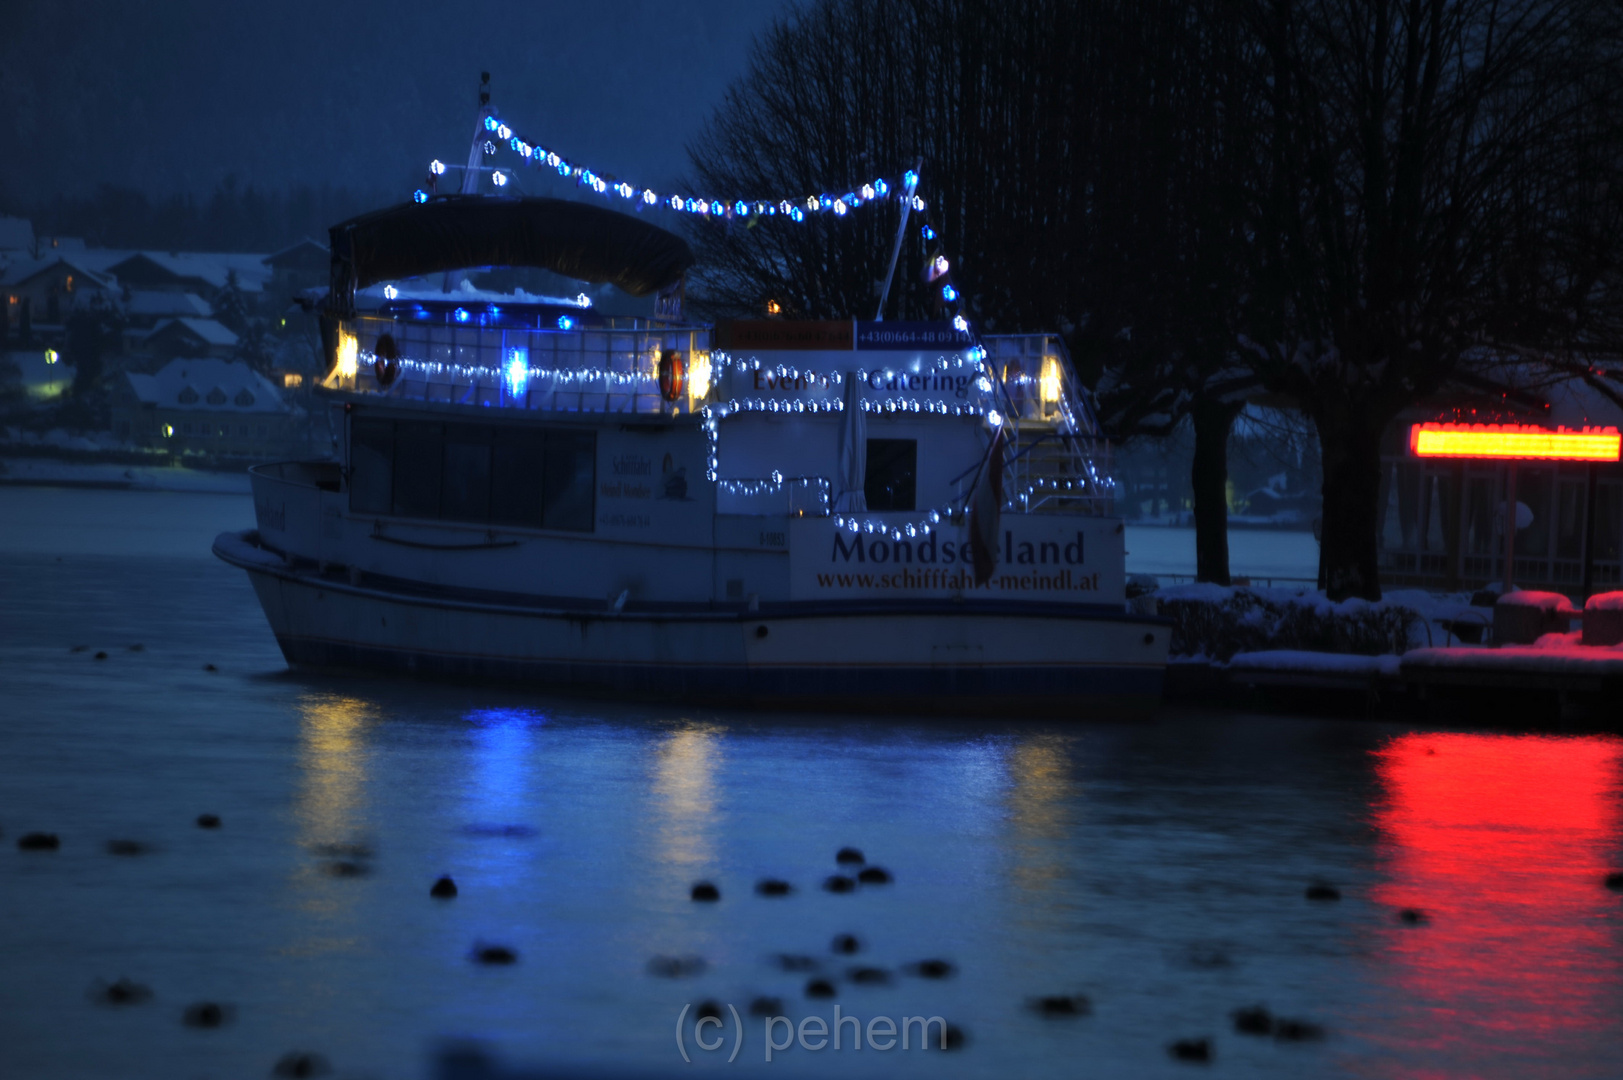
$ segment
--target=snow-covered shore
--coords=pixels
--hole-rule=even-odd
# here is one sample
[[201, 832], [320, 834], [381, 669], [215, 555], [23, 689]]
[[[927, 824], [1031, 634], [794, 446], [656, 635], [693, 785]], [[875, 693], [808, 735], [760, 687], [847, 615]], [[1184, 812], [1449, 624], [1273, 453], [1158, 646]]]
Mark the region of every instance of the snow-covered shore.
[[0, 457], [0, 483], [82, 487], [120, 488], [133, 490], [225, 494], [250, 494], [250, 481], [245, 469], [226, 471], [201, 470], [169, 465], [135, 465], [109, 462], [69, 461], [54, 458], [29, 456], [25, 457]]

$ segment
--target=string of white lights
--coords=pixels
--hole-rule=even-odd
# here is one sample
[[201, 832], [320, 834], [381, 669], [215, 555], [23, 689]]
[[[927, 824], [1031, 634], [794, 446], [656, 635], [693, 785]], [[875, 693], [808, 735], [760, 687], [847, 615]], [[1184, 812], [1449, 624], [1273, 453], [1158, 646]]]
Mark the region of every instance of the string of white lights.
[[[604, 172], [571, 161], [533, 141], [524, 139], [496, 116], [486, 116], [483, 127], [500, 142], [486, 139], [483, 148], [487, 156], [493, 156], [505, 145], [531, 166], [550, 169], [603, 197], [615, 196], [643, 207], [665, 207], [675, 211], [723, 218], [784, 217], [799, 224], [809, 216], [827, 212], [838, 218], [862, 206], [887, 200], [894, 191], [898, 199], [907, 201], [913, 212], [924, 212], [928, 203], [915, 193], [919, 176], [911, 169], [903, 173], [897, 186], [883, 177], [851, 186], [844, 194], [826, 192], [794, 196], [726, 200], [663, 192], [633, 185]], [[452, 167], [436, 159], [430, 163], [431, 183]], [[494, 169], [492, 179], [497, 188], [505, 186], [509, 178], [499, 169]], [[426, 204], [432, 193], [420, 188], [413, 195], [415, 201]]]

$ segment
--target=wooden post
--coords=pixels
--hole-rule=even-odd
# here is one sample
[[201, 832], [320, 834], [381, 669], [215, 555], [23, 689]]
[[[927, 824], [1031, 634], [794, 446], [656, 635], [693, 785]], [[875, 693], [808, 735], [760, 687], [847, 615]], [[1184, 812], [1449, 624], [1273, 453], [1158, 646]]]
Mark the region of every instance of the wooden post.
[[1591, 462], [1586, 467], [1585, 523], [1583, 545], [1582, 591], [1586, 600], [1594, 591], [1593, 574], [1593, 552], [1595, 540], [1596, 519], [1595, 506], [1597, 494], [1597, 466]]
[[1503, 591], [1506, 595], [1513, 590], [1513, 575], [1514, 545], [1517, 521], [1517, 501], [1516, 497], [1517, 479], [1517, 462], [1512, 459], [1507, 462], [1506, 496], [1504, 516], [1504, 523], [1506, 541], [1505, 550], [1504, 585]]

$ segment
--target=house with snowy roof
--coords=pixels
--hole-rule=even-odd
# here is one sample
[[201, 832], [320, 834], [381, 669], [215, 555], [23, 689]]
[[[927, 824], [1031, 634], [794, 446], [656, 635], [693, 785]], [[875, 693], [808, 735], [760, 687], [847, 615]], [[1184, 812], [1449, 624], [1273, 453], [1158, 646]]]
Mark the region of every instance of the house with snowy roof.
[[213, 319], [183, 317], [166, 319], [159, 323], [141, 339], [142, 349], [157, 357], [212, 357], [225, 358], [233, 354], [238, 342], [238, 335]]
[[175, 359], [152, 374], [124, 373], [113, 395], [112, 412], [115, 435], [137, 445], [186, 452], [202, 452], [217, 456], [252, 457], [296, 456], [308, 452], [307, 429], [304, 413], [284, 398], [277, 386], [245, 363], [208, 358]]
[[140, 251], [136, 252], [108, 252], [106, 271], [116, 277], [121, 286], [132, 290], [190, 292], [212, 298], [234, 278], [238, 289], [251, 297], [261, 293], [272, 273], [261, 255], [230, 253], [170, 253]]
[[210, 319], [214, 310], [206, 300], [194, 293], [163, 291], [130, 290], [124, 296], [121, 307], [131, 328], [140, 328], [143, 336], [163, 320], [176, 318]]
[[8, 265], [0, 279], [0, 295], [4, 296], [7, 327], [13, 329], [23, 326], [25, 310], [32, 326], [61, 326], [68, 313], [78, 307], [94, 302], [111, 303], [116, 297], [116, 284], [111, 278], [88, 267], [85, 261], [75, 257], [49, 255], [43, 258], [19, 260]]

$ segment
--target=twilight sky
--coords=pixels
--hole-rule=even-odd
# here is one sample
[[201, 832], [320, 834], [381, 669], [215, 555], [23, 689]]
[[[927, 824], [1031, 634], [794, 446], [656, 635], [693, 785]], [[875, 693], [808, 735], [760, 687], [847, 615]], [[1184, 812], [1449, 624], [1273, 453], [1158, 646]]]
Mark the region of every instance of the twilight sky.
[[[77, 192], [108, 181], [158, 194], [175, 190], [207, 191], [230, 172], [263, 188], [298, 182], [410, 194], [431, 160], [465, 161], [474, 121], [479, 72], [492, 73], [492, 101], [515, 130], [580, 162], [635, 182], [660, 184], [686, 169], [683, 148], [745, 65], [752, 38], [786, 8], [785, 0], [374, 0], [6, 0], [0, 7], [0, 205], [33, 204], [59, 191]], [[553, 194], [535, 172], [525, 172], [529, 194]]]

